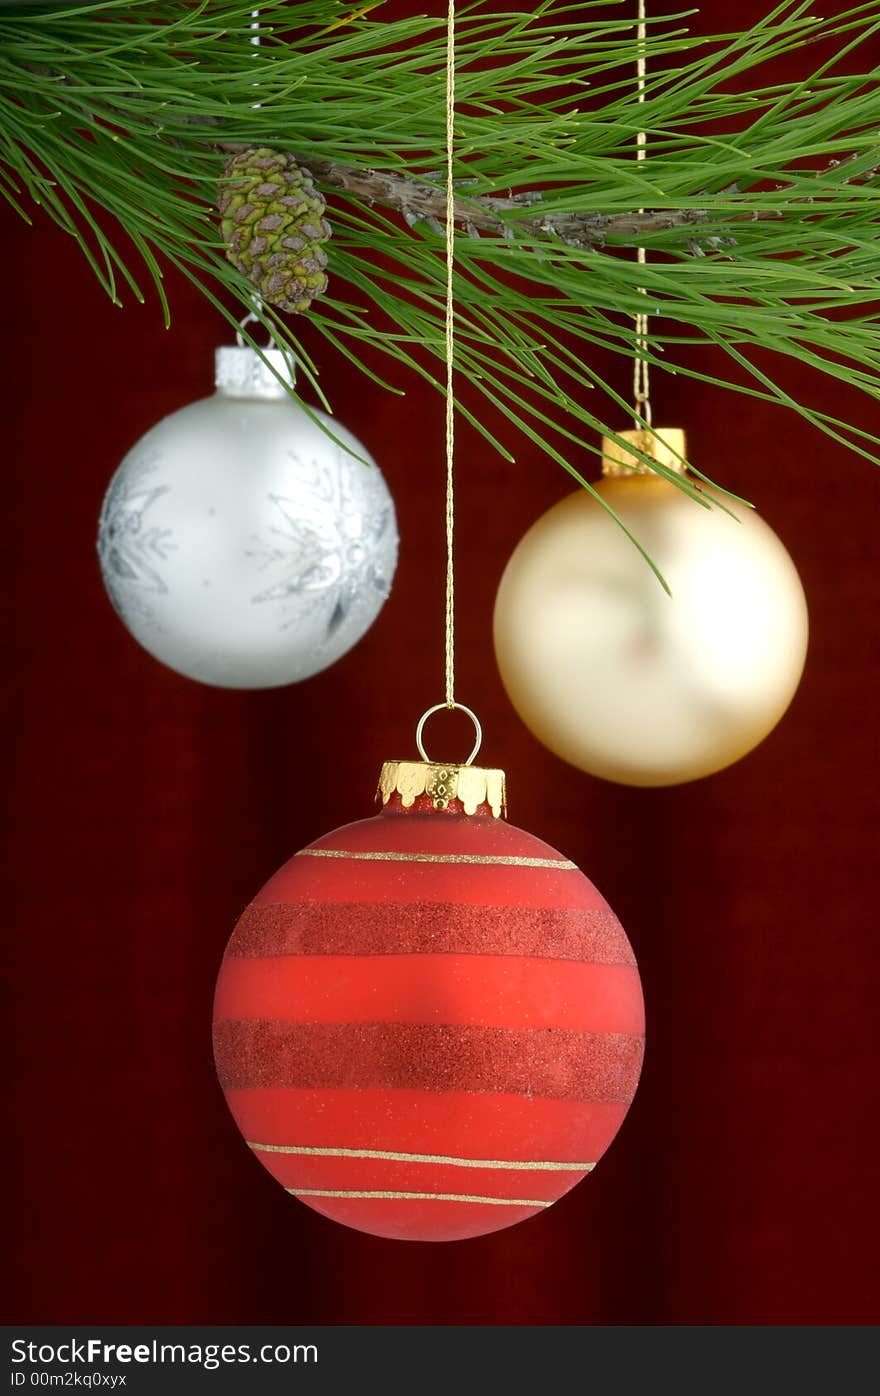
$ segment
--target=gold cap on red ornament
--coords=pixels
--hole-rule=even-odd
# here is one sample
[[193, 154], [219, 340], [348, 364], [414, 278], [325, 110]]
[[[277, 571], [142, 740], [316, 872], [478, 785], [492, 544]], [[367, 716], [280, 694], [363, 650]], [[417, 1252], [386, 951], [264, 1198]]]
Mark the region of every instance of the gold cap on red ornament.
[[435, 811], [444, 812], [457, 803], [466, 815], [475, 815], [482, 806], [488, 806], [494, 817], [506, 816], [506, 778], [504, 770], [484, 768], [463, 764], [411, 761], [386, 761], [382, 767], [376, 796], [386, 806], [395, 795], [399, 797], [402, 807], [408, 809], [423, 797], [431, 799]]

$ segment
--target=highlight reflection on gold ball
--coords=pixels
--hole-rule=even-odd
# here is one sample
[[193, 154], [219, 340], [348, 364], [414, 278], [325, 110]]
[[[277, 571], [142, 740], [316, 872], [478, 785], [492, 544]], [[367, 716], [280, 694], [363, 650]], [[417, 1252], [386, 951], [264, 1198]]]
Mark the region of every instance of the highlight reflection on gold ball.
[[553, 752], [586, 772], [625, 784], [655, 787], [688, 781], [719, 771], [752, 750], [778, 722], [793, 697], [803, 669], [808, 637], [807, 603], [795, 567], [778, 537], [752, 510], [733, 504], [736, 520], [717, 507], [707, 510], [655, 474], [630, 474], [602, 479], [597, 489], [655, 561], [673, 592], [668, 596], [638, 551], [600, 504], [582, 488], [550, 509], [525, 535], [510, 558], [497, 594], [494, 621], [495, 650], [502, 679], [514, 707], [535, 736]]

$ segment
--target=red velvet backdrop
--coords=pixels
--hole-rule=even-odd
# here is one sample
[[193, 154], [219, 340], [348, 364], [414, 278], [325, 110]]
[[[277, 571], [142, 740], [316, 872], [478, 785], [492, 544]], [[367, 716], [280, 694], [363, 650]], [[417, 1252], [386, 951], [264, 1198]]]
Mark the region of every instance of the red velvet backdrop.
[[[460, 696], [479, 707], [488, 736], [484, 759], [509, 770], [513, 818], [577, 860], [605, 891], [627, 928], [641, 963], [650, 1041], [640, 1093], [621, 1134], [597, 1173], [543, 1217], [484, 1239], [444, 1246], [385, 1242], [339, 1228], [287, 1197], [243, 1146], [214, 1079], [209, 1032], [214, 977], [232, 922], [253, 893], [290, 852], [324, 831], [367, 813], [381, 759], [408, 753], [415, 718], [442, 694], [442, 429], [440, 400], [412, 380], [403, 399], [381, 392], [308, 333], [339, 415], [380, 458], [397, 501], [403, 551], [392, 597], [370, 635], [336, 667], [298, 687], [248, 695], [199, 687], [158, 666], [123, 631], [103, 592], [94, 556], [95, 517], [110, 474], [127, 447], [161, 416], [209, 391], [213, 347], [227, 337], [216, 313], [172, 277], [173, 330], [164, 333], [155, 301], [117, 311], [104, 300], [74, 244], [38, 214], [32, 231], [4, 216], [8, 356], [5, 429], [8, 518], [2, 557], [9, 673], [6, 925], [8, 1110], [16, 1132], [5, 1152], [14, 1297], [6, 1321], [429, 1323], [855, 1323], [877, 1321], [878, 1162], [876, 877], [880, 568], [876, 526], [880, 481], [875, 469], [781, 412], [673, 377], [656, 383], [659, 416], [688, 426], [693, 457], [721, 482], [755, 500], [798, 562], [811, 605], [812, 643], [803, 685], [786, 719], [758, 751], [723, 775], [665, 792], [622, 789], [574, 773], [539, 746], [514, 716], [496, 675], [490, 644], [491, 601], [507, 555], [530, 522], [568, 488], [560, 469], [520, 440], [511, 467], [462, 427], [459, 476]], [[785, 365], [778, 374], [790, 391], [875, 430], [878, 421], [857, 396]], [[734, 20], [746, 26], [765, 0], [739, 0]]]

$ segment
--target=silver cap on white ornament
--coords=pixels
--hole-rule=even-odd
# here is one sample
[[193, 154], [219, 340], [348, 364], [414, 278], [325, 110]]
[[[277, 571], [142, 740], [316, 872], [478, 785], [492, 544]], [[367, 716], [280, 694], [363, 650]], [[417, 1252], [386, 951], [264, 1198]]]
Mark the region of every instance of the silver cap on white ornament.
[[290, 390], [294, 388], [296, 366], [293, 356], [276, 347], [268, 347], [259, 353], [247, 345], [239, 344], [232, 346], [220, 346], [215, 351], [215, 389], [228, 397], [274, 400], [290, 399]]

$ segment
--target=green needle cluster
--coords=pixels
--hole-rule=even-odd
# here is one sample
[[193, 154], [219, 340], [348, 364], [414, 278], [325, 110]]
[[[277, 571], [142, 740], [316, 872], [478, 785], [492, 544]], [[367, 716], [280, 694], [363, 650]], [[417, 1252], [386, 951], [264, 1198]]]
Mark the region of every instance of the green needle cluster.
[[[876, 398], [880, 395], [880, 227], [880, 86], [877, 66], [880, 0], [818, 19], [808, 3], [786, 0], [749, 30], [699, 38], [688, 32], [688, 12], [648, 24], [646, 101], [639, 106], [634, 75], [636, 36], [633, 0], [596, 0], [570, 5], [543, 2], [526, 14], [497, 12], [489, 3], [463, 4], [458, 17], [456, 155], [462, 203], [456, 219], [456, 368], [508, 419], [583, 483], [576, 461], [629, 405], [591, 365], [610, 352], [633, 358], [636, 312], [652, 314], [650, 362], [710, 383], [724, 382], [724, 354], [734, 363], [730, 388], [787, 406], [860, 454], [875, 460], [879, 437], [791, 398], [768, 372], [768, 354], [793, 357]], [[266, 1], [260, 5], [260, 45], [250, 43], [253, 4], [230, 0], [115, 0], [77, 5], [43, 2], [0, 13], [0, 190], [24, 219], [34, 201], [78, 241], [108, 296], [142, 298], [145, 272], [169, 317], [162, 267], [177, 267], [234, 323], [252, 306], [253, 288], [226, 258], [216, 215], [218, 179], [231, 151], [258, 145], [289, 153], [313, 171], [330, 204], [329, 289], [307, 317], [330, 342], [394, 392], [404, 390], [407, 370], [443, 388], [443, 230], [438, 217], [421, 217], [419, 196], [443, 197], [445, 16], [389, 20], [356, 0]], [[298, 338], [298, 320], [263, 309], [260, 314], [314, 382], [314, 366]], [[775, 82], [776, 59], [796, 53], [799, 80]], [[512, 452], [469, 404], [459, 406], [506, 457]], [[369, 196], [370, 179], [392, 174], [400, 197], [386, 198], [388, 179]], [[637, 131], [648, 132], [648, 160], [634, 159]], [[706, 358], [678, 352], [697, 343], [724, 351]], [[381, 376], [369, 348], [390, 362]], [[627, 249], [648, 248], [646, 268]]]

